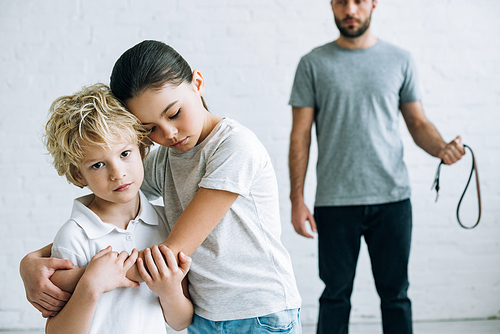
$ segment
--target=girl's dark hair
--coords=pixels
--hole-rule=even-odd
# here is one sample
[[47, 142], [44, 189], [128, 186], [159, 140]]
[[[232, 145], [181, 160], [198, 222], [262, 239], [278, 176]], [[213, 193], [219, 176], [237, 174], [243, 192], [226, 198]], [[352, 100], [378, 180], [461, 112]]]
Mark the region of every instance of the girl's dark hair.
[[114, 95], [123, 102], [138, 95], [147, 89], [159, 89], [167, 84], [177, 86], [184, 82], [192, 83], [192, 71], [189, 65], [180, 54], [171, 47], [162, 42], [150, 40], [146, 40], [129, 49], [121, 55], [114, 65], [110, 79], [110, 87]]

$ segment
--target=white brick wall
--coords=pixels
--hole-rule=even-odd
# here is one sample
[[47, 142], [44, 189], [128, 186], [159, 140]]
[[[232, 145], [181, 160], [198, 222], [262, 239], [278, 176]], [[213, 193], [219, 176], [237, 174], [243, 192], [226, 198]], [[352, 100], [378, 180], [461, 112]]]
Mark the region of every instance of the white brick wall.
[[[0, 0], [0, 210], [3, 221], [0, 225], [0, 330], [11, 328], [42, 328], [44, 321], [25, 299], [17, 265], [23, 255], [50, 242], [59, 227], [69, 215], [72, 198], [84, 193], [58, 176], [49, 163], [39, 138], [51, 100], [97, 81], [107, 83], [113, 63], [124, 50], [144, 39], [159, 39], [172, 45], [197, 69], [201, 70], [207, 82], [206, 99], [213, 113], [237, 119], [256, 133], [270, 152], [278, 177], [283, 228], [283, 242], [291, 253], [303, 302], [303, 323], [314, 323], [322, 284], [317, 276], [316, 242], [296, 236], [289, 222], [287, 151], [291, 117], [287, 103], [295, 69], [300, 57], [314, 47], [334, 39], [337, 35], [328, 0], [211, 0], [87, 1], [75, 0]], [[448, 141], [458, 134], [476, 151], [483, 194], [483, 213], [481, 225], [473, 231], [460, 230], [455, 220], [455, 208], [468, 173], [470, 154], [454, 167], [443, 167], [440, 200], [436, 204], [430, 188], [438, 161], [416, 148], [402, 123], [407, 162], [413, 186], [414, 228], [410, 273], [415, 320], [438, 319], [481, 318], [500, 316], [500, 191], [499, 156], [500, 52], [500, 3], [496, 0], [456, 1], [416, 0], [381, 0], [373, 18], [373, 30], [376, 35], [411, 51], [418, 63], [425, 92], [424, 106], [428, 116]], [[373, 285], [368, 257], [364, 248], [359, 263], [353, 298], [352, 321], [379, 321], [378, 299]], [[310, 166], [306, 189], [307, 201], [312, 207], [315, 185], [314, 165]], [[463, 217], [471, 222], [477, 212], [474, 198], [470, 195], [464, 204]]]

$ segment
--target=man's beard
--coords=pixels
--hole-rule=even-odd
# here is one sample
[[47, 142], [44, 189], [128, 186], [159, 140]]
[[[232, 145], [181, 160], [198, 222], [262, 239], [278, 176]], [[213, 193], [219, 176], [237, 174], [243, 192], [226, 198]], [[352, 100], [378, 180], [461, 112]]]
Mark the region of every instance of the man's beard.
[[[357, 30], [352, 31], [347, 28], [343, 26], [341, 21], [335, 17], [334, 18], [336, 25], [338, 28], [341, 35], [345, 37], [351, 38], [355, 38], [360, 36], [363, 35], [370, 26], [371, 18], [371, 13], [369, 17], [369, 18], [366, 19]], [[354, 18], [348, 17], [343, 20], [352, 19]]]

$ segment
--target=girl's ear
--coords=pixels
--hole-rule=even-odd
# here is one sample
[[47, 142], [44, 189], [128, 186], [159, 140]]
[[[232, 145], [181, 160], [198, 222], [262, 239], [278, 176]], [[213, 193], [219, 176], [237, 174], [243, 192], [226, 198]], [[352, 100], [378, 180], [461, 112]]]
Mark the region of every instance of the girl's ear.
[[192, 77], [193, 75], [192, 84], [194, 85], [195, 89], [198, 93], [200, 97], [204, 95], [205, 87], [204, 79], [200, 71], [194, 69]]

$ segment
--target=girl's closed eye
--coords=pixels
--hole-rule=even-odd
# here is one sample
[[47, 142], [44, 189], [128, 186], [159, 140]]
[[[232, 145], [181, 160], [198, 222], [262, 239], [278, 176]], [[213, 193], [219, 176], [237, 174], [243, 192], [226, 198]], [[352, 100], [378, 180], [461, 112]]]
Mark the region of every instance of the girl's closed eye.
[[170, 120], [177, 119], [175, 118], [179, 117], [180, 112], [181, 114], [181, 109], [179, 109], [175, 114], [169, 117]]

